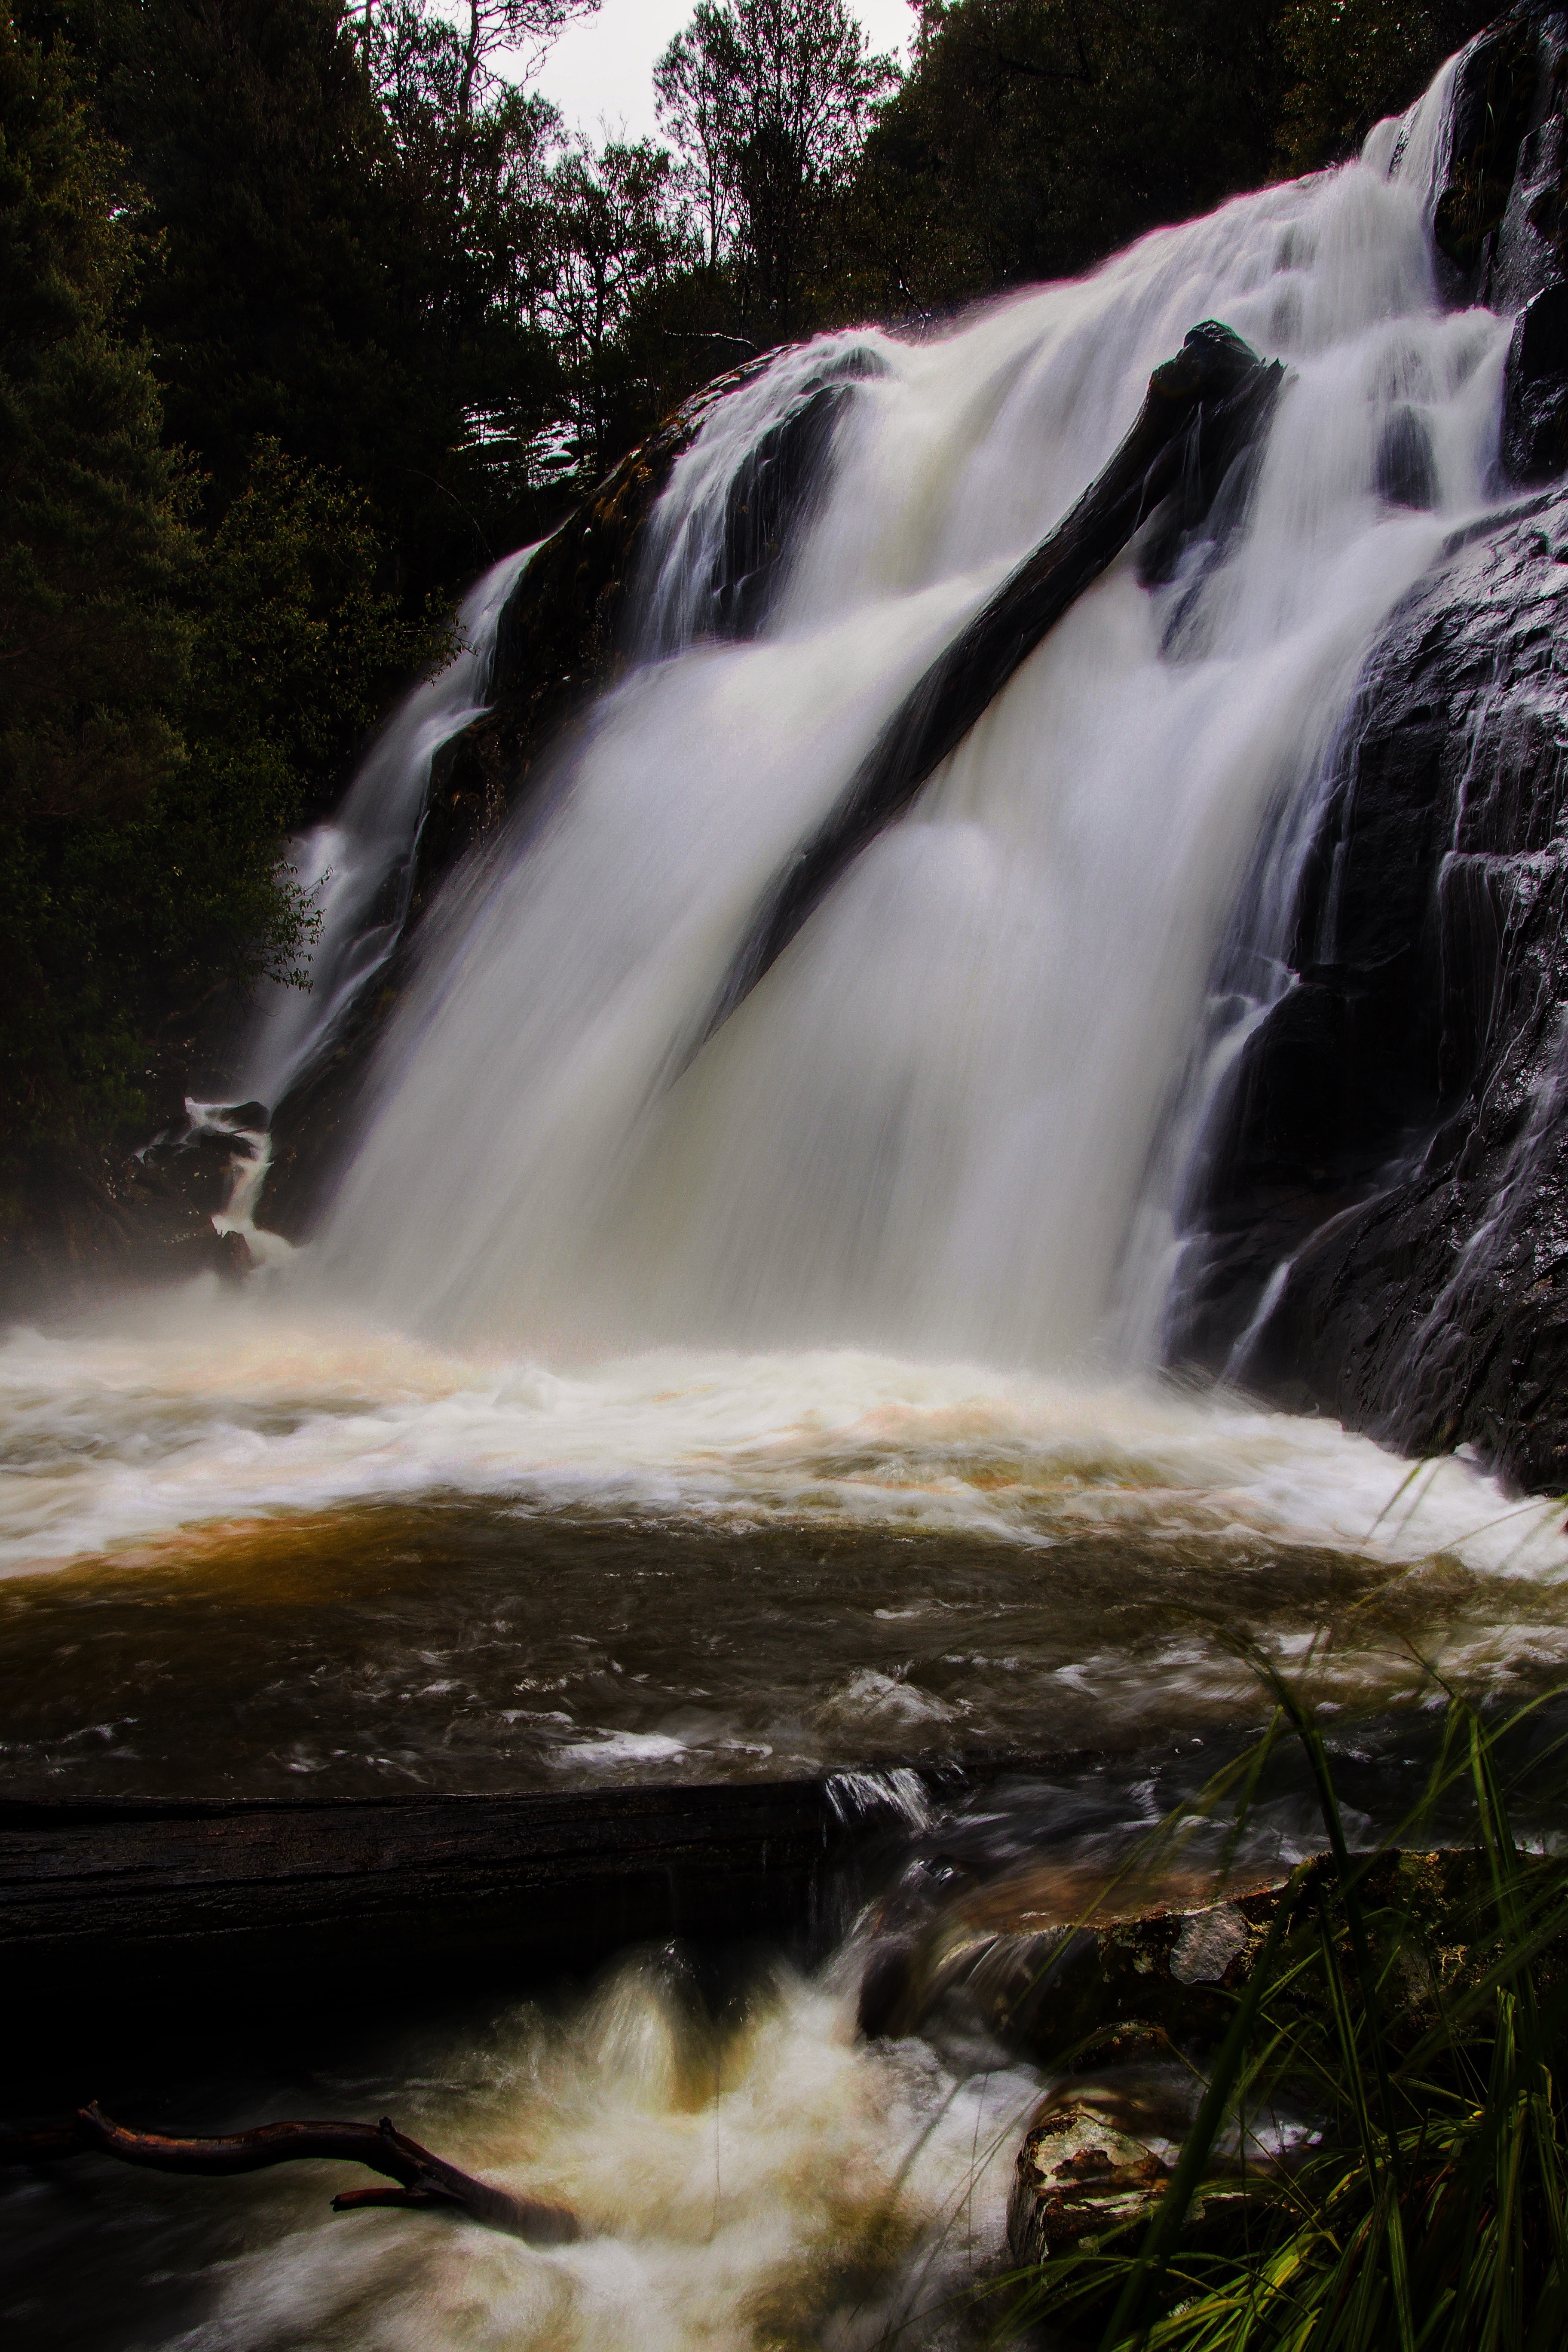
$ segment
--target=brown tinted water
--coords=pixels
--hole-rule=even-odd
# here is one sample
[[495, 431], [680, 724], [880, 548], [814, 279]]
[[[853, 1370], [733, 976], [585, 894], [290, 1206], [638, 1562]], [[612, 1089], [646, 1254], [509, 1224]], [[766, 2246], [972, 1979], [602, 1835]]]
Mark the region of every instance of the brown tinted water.
[[926, 1756], [1136, 1744], [1255, 1714], [1258, 1685], [1226, 1643], [1246, 1634], [1287, 1661], [1316, 1650], [1319, 1687], [1344, 1700], [1389, 1696], [1415, 1681], [1409, 1645], [1458, 1658], [1485, 1684], [1526, 1687], [1568, 1649], [1568, 1591], [1495, 1577], [1441, 1552], [1409, 1565], [1248, 1536], [1084, 1528], [1041, 1551], [968, 1538], [781, 1525], [740, 1529], [528, 1511], [451, 1497], [208, 1528], [0, 1586], [0, 1754], [9, 1794], [360, 1793], [405, 1786], [485, 1791], [634, 1778], [716, 1778], [841, 1769]]
[[[1411, 1467], [1335, 1429], [1151, 1383], [1094, 1388], [833, 1351], [768, 1359], [675, 1352], [567, 1371], [452, 1357], [369, 1330], [282, 1318], [204, 1294], [153, 1312], [0, 1341], [0, 1749], [9, 1794], [249, 1794], [564, 1787], [618, 1780], [841, 1771], [925, 1756], [1107, 1748], [1092, 1803], [1061, 1787], [975, 1831], [977, 1882], [1025, 1869], [1046, 1832], [1087, 1868], [1166, 1805], [1150, 1748], [1201, 1750], [1259, 1713], [1240, 1635], [1348, 1710], [1409, 1695], [1420, 1650], [1483, 1691], [1537, 1689], [1568, 1654], [1568, 1549], [1550, 1506], [1515, 1504], [1462, 1463]], [[99, 2159], [0, 2189], [0, 2321], [7, 2344], [256, 2352], [368, 2347], [585, 2352], [976, 2340], [956, 2298], [998, 2263], [1012, 2155], [1041, 2077], [976, 2032], [861, 2039], [855, 2004], [867, 1930], [852, 1896], [837, 1951], [758, 1956], [716, 1990], [676, 1953], [626, 1954], [596, 1981], [478, 2013], [454, 1985], [437, 2023], [366, 2024], [353, 1987], [329, 1986], [298, 2047], [257, 2059], [242, 2016], [224, 2046], [167, 2075], [131, 2050], [112, 2089], [127, 2121], [188, 2130], [308, 2112], [394, 2118], [455, 2160], [578, 2207], [584, 2242], [546, 2252], [416, 2215], [330, 2216], [331, 2168], [206, 2183], [131, 2176]]]

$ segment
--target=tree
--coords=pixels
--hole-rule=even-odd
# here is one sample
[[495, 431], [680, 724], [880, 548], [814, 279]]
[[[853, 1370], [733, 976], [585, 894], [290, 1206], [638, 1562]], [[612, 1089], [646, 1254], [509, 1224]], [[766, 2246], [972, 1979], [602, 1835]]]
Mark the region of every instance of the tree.
[[1375, 121], [1409, 105], [1428, 83], [1439, 64], [1500, 13], [1496, 0], [1293, 0], [1281, 11], [1280, 44], [1293, 78], [1282, 107], [1278, 145], [1280, 162], [1294, 173], [1309, 170], [1353, 152]]
[[636, 305], [656, 298], [673, 267], [691, 257], [691, 240], [681, 212], [670, 205], [671, 158], [646, 140], [631, 145], [611, 141], [598, 155], [582, 141], [570, 150], [551, 174], [557, 266], [546, 313], [565, 372], [581, 457], [600, 471], [612, 457], [611, 421], [625, 359], [614, 350]]
[[425, 581], [476, 568], [538, 531], [522, 451], [562, 404], [562, 371], [542, 317], [557, 263], [549, 172], [563, 142], [559, 115], [539, 94], [489, 79], [464, 121], [459, 109], [465, 66], [460, 30], [418, 0], [392, 0], [379, 16], [370, 51], [372, 83], [386, 131], [376, 169], [381, 236], [399, 346], [414, 355], [433, 430], [420, 472], [427, 496], [424, 530], [442, 554], [417, 575]]
[[162, 405], [145, 347], [126, 333], [126, 310], [151, 259], [137, 236], [138, 192], [72, 87], [73, 61], [62, 42], [46, 55], [0, 13], [0, 676], [6, 681], [0, 739], [0, 901], [7, 940], [8, 1015], [0, 1034], [0, 1129], [8, 1153], [138, 1119], [150, 1033], [172, 1002], [197, 1003], [220, 984], [296, 971], [311, 912], [278, 860], [281, 837], [307, 809], [329, 804], [362, 736], [407, 675], [442, 658], [450, 637], [439, 613], [403, 618], [363, 493], [265, 440], [252, 446], [243, 478], [210, 533], [196, 527], [203, 483], [162, 438]]
[[676, 182], [691, 202], [703, 231], [705, 265], [716, 268], [734, 230], [734, 197], [728, 159], [730, 122], [727, 84], [713, 45], [700, 37], [700, 24], [676, 36], [653, 68], [657, 118], [677, 152]]
[[456, 136], [453, 145], [455, 200], [461, 202], [466, 187], [471, 127], [476, 103], [492, 92], [497, 78], [490, 61], [498, 52], [523, 52], [520, 79], [536, 71], [549, 45], [570, 19], [597, 10], [599, 0], [465, 0], [466, 24], [459, 37], [460, 70], [455, 93]]
[[178, 461], [162, 446], [159, 392], [142, 352], [118, 332], [140, 255], [127, 215], [123, 158], [99, 134], [71, 89], [68, 58], [18, 36], [8, 9], [0, 14], [0, 676], [5, 682], [0, 732], [0, 901], [7, 943], [9, 1011], [0, 1036], [0, 1129], [13, 1146], [57, 1126], [110, 1061], [104, 1028], [124, 1026], [90, 960], [70, 955], [71, 890], [60, 869], [60, 847], [84, 824], [110, 822], [148, 797], [180, 756], [176, 713], [187, 665], [187, 637], [175, 605], [180, 574], [190, 555]]
[[492, 78], [489, 60], [500, 51], [523, 53], [517, 78], [525, 80], [537, 72], [550, 44], [570, 20], [597, 11], [601, 0], [464, 0], [467, 23], [461, 36], [463, 71], [459, 90], [459, 116], [465, 121], [478, 89]]
[[728, 230], [742, 280], [742, 315], [778, 340], [789, 336], [797, 322], [803, 269], [828, 199], [850, 179], [877, 102], [897, 81], [892, 59], [869, 52], [864, 34], [843, 0], [701, 0], [689, 27], [667, 49], [655, 70], [661, 120], [681, 150], [687, 183], [706, 214], [710, 260]]
[[883, 311], [937, 310], [1012, 282], [1075, 275], [1151, 226], [1199, 215], [1228, 194], [1268, 178], [1286, 71], [1278, 53], [1276, 25], [1282, 0], [965, 0], [946, 8], [927, 0], [915, 68], [872, 129], [852, 194], [841, 213], [841, 244], [864, 302]]
[[851, 194], [839, 205], [833, 243], [845, 267], [834, 304], [887, 314], [936, 311], [1011, 283], [1076, 275], [1151, 227], [1200, 215], [1228, 194], [1348, 155], [1377, 117], [1410, 104], [1443, 59], [1493, 14], [1497, 0], [923, 0], [914, 67], [872, 127]]
[[[78, 28], [80, 88], [141, 187], [136, 223], [157, 262], [143, 273], [134, 315], [163, 388], [167, 433], [199, 459], [205, 520], [214, 524], [243, 485], [257, 437], [274, 437], [295, 457], [338, 471], [367, 491], [411, 618], [432, 586], [458, 581], [538, 530], [542, 519], [519, 467], [497, 464], [493, 416], [523, 439], [559, 404], [559, 373], [538, 319], [549, 251], [543, 173], [560, 136], [558, 118], [538, 96], [500, 81], [487, 42], [498, 21], [482, 0], [477, 33], [427, 0], [378, 0], [369, 24], [340, 0], [21, 0], [32, 14]], [[561, 7], [529, 3], [508, 20], [525, 39], [561, 18]]]

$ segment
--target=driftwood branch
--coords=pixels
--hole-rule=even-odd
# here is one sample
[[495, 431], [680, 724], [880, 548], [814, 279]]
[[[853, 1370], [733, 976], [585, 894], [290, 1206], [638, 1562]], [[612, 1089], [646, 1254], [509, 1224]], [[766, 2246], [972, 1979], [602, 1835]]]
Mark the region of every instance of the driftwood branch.
[[1278, 362], [1268, 365], [1231, 330], [1211, 320], [1189, 331], [1181, 352], [1155, 370], [1140, 416], [1112, 459], [1065, 518], [1018, 568], [925, 674], [882, 731], [830, 814], [773, 877], [702, 1027], [675, 1064], [678, 1076], [761, 979], [856, 856], [912, 800], [1071, 605], [1100, 577], [1156, 508], [1176, 541], [1203, 520], [1236, 459], [1256, 442], [1271, 410], [1285, 372]]
[[335, 2211], [389, 2207], [454, 2211], [492, 2229], [539, 2244], [562, 2242], [579, 2236], [577, 2219], [566, 2209], [532, 2200], [465, 2173], [402, 2133], [384, 2116], [378, 2125], [335, 2121], [285, 2121], [215, 2137], [189, 2137], [132, 2131], [111, 2121], [94, 2102], [68, 2120], [0, 2134], [0, 2164], [39, 2164], [95, 2151], [136, 2167], [210, 2178], [243, 2174], [290, 2161], [317, 2159], [361, 2164], [396, 2185], [340, 2193], [332, 2201]]

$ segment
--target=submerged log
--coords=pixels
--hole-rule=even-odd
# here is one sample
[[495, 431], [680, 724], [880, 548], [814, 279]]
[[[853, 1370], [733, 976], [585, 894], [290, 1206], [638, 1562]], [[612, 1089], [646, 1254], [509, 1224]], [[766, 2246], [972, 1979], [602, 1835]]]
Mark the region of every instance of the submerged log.
[[702, 1027], [678, 1066], [684, 1069], [772, 966], [834, 883], [871, 841], [911, 803], [920, 788], [956, 747], [1046, 635], [1122, 551], [1137, 530], [1168, 500], [1167, 534], [1191, 531], [1206, 516], [1234, 462], [1257, 442], [1284, 379], [1281, 362], [1266, 363], [1231, 330], [1211, 320], [1189, 331], [1181, 352], [1155, 370], [1144, 408], [1119, 449], [1065, 518], [1016, 570], [925, 674], [881, 733], [831, 812], [774, 879]]
[[349, 2121], [282, 2121], [227, 2135], [192, 2137], [133, 2131], [112, 2122], [94, 2101], [65, 2121], [16, 2132], [0, 2131], [0, 2166], [37, 2166], [94, 2151], [139, 2168], [198, 2177], [231, 2177], [302, 2159], [359, 2163], [396, 2185], [390, 2188], [343, 2191], [332, 2199], [334, 2211], [372, 2208], [448, 2211], [535, 2244], [566, 2242], [580, 2234], [575, 2216], [564, 2208], [533, 2200], [468, 2175], [401, 2132], [385, 2116], [376, 2125]]
[[82, 2000], [208, 2006], [243, 1996], [277, 2007], [310, 2002], [321, 1976], [372, 1984], [389, 1949], [398, 1952], [401, 1975], [434, 1966], [445, 1980], [590, 1962], [642, 1937], [785, 1932], [810, 1912], [817, 1881], [852, 1833], [824, 1780], [636, 1786], [484, 1796], [340, 1799], [0, 1801], [0, 1981], [32, 2014], [79, 2018]]

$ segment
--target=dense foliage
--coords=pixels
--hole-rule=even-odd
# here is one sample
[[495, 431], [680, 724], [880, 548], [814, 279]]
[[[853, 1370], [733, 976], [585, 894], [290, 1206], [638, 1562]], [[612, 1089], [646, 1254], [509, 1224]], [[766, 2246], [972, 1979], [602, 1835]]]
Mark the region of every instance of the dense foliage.
[[575, 490], [717, 370], [785, 338], [859, 317], [925, 318], [1025, 278], [1081, 270], [1128, 238], [1269, 176], [1343, 155], [1375, 116], [1408, 100], [1487, 10], [1454, 0], [924, 0], [909, 70], [872, 53], [850, 0], [702, 0], [655, 69], [661, 142], [571, 138], [529, 78], [553, 32], [596, 0], [11, 0], [0, 21], [0, 892], [8, 937], [11, 1012], [0, 1047], [0, 1124], [10, 1150], [136, 1126], [158, 1022], [263, 972], [297, 973], [312, 918], [278, 853], [286, 831], [338, 791], [358, 740], [410, 672], [442, 656], [453, 593], [489, 560], [549, 526]]
[[[1046, 2322], [1046, 2340], [1099, 2345], [1106, 2352], [1545, 2352], [1568, 2337], [1568, 2116], [1564, 2110], [1568, 1883], [1560, 1859], [1525, 1851], [1509, 1818], [1522, 1803], [1548, 1822], [1562, 1811], [1560, 1702], [1550, 1699], [1486, 1719], [1445, 1685], [1441, 1745], [1424, 1790], [1392, 1835], [1352, 1853], [1350, 1839], [1366, 1820], [1342, 1812], [1322, 1727], [1302, 1699], [1259, 1654], [1250, 1654], [1279, 1706], [1266, 1737], [1152, 1837], [1138, 1864], [1175, 1862], [1206, 1815], [1226, 1819], [1234, 1853], [1277, 1742], [1298, 1742], [1327, 1841], [1327, 1853], [1295, 1866], [1227, 2005], [1231, 2013], [1168, 2183], [1146, 2221], [1117, 2221], [1003, 2286], [1010, 2324]], [[1455, 1815], [1466, 1821], [1468, 1856], [1449, 1844]]]

